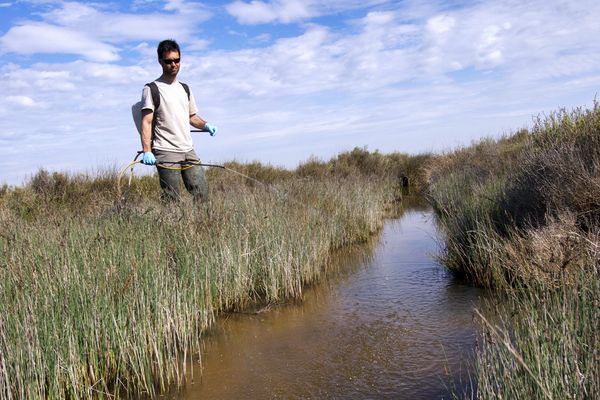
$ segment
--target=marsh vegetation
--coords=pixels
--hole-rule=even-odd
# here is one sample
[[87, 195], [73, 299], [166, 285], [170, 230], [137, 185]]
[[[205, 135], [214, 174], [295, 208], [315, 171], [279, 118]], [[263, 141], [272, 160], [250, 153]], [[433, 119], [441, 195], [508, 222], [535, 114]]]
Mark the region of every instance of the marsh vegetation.
[[435, 155], [382, 154], [357, 148], [328, 161], [311, 159], [292, 171], [256, 163], [229, 162], [227, 166], [266, 183], [267, 187], [217, 169], [207, 171], [211, 185], [210, 202], [195, 204], [188, 198], [168, 208], [160, 203], [156, 176], [135, 177], [122, 196], [117, 196], [115, 171], [88, 176], [41, 171], [22, 187], [0, 187], [0, 398], [90, 398], [140, 395], [153, 396], [183, 381], [189, 360], [198, 356], [202, 337], [219, 313], [301, 297], [304, 288], [318, 281], [327, 271], [332, 249], [365, 240], [381, 228], [383, 219], [400, 200], [402, 185], [425, 194], [433, 206], [444, 241], [443, 263], [455, 274], [489, 290], [497, 300], [474, 312], [480, 327], [473, 380], [477, 383], [473, 398], [590, 399], [600, 396], [600, 285], [599, 274], [600, 196], [600, 107], [589, 110], [560, 110], [538, 119], [535, 126], [498, 139], [484, 139], [467, 147]]
[[[93, 176], [39, 172], [23, 187], [5, 189], [0, 200], [0, 398], [87, 398], [157, 394], [182, 382], [188, 361], [198, 355], [202, 336], [220, 312], [240, 310], [259, 303], [275, 303], [301, 296], [304, 287], [319, 280], [326, 271], [332, 249], [365, 240], [381, 227], [383, 218], [399, 200], [399, 188], [393, 176], [401, 166], [383, 160], [384, 156], [358, 149], [328, 163], [313, 161], [292, 172], [268, 166], [231, 163], [227, 165], [272, 186], [265, 187], [218, 169], [210, 172], [211, 190], [209, 202], [196, 204], [186, 197], [178, 205], [164, 206], [159, 201], [157, 177], [134, 178], [122, 198], [117, 198], [115, 171]], [[372, 162], [389, 171], [376, 177]]]
[[439, 156], [428, 167], [429, 193], [445, 237], [446, 246], [443, 261], [451, 270], [475, 283], [495, 290], [499, 301], [476, 313], [481, 326], [477, 365], [478, 398], [577, 399], [596, 399], [600, 394], [600, 283], [599, 275], [600, 236], [600, 107], [596, 104], [593, 109], [560, 110], [538, 119], [534, 127], [497, 140], [486, 139], [465, 148]]

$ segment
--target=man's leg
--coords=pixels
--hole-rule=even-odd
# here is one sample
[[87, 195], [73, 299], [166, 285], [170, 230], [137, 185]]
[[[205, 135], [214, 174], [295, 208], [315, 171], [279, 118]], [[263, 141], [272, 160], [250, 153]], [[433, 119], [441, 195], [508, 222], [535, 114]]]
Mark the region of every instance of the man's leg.
[[175, 202], [180, 200], [180, 191], [179, 191], [181, 175], [181, 171], [177, 170], [172, 170], [164, 168], [158, 167], [157, 168], [160, 180], [160, 185], [162, 190], [161, 195], [161, 201], [166, 202]]
[[185, 186], [189, 193], [191, 193], [195, 201], [202, 201], [208, 199], [208, 184], [201, 166], [195, 165], [190, 168], [182, 171], [181, 172]]
[[161, 192], [161, 201], [166, 202], [180, 201], [180, 193], [181, 167], [181, 163], [185, 161], [185, 153], [172, 152], [163, 150], [153, 149], [157, 162], [157, 168], [160, 180]]

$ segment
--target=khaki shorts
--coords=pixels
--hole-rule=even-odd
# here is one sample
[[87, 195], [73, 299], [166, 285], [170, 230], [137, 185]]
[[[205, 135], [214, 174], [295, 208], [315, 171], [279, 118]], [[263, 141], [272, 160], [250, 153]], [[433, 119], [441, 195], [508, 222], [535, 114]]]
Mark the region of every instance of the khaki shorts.
[[155, 156], [158, 166], [163, 166], [169, 168], [178, 168], [192, 164], [196, 164], [200, 162], [199, 158], [193, 149], [187, 152], [176, 152], [153, 149], [152, 151]]

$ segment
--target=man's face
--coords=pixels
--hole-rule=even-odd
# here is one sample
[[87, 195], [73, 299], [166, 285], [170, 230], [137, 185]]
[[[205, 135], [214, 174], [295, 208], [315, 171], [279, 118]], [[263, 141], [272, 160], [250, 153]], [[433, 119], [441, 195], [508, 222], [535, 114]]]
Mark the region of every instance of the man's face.
[[176, 76], [179, 71], [180, 65], [180, 56], [179, 52], [175, 51], [171, 51], [167, 52], [164, 52], [162, 57], [159, 61], [161, 65], [163, 70], [163, 74], [167, 76]]

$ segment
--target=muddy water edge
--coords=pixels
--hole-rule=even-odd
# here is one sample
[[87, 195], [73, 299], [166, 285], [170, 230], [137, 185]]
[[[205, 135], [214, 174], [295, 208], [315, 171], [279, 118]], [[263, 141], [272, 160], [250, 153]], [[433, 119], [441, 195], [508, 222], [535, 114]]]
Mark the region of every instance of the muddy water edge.
[[412, 201], [405, 208], [399, 217], [386, 221], [382, 232], [370, 243], [345, 249], [335, 254], [334, 267], [326, 280], [313, 287], [307, 288], [301, 301], [243, 314], [239, 313], [222, 315], [212, 331], [205, 337], [201, 363], [196, 363], [185, 387], [164, 397], [181, 400], [214, 399], [451, 399], [453, 393], [464, 394], [472, 391], [469, 370], [475, 344], [475, 329], [472, 318], [472, 309], [482, 301], [483, 291], [459, 281], [434, 260], [440, 244], [431, 209], [424, 202]]

